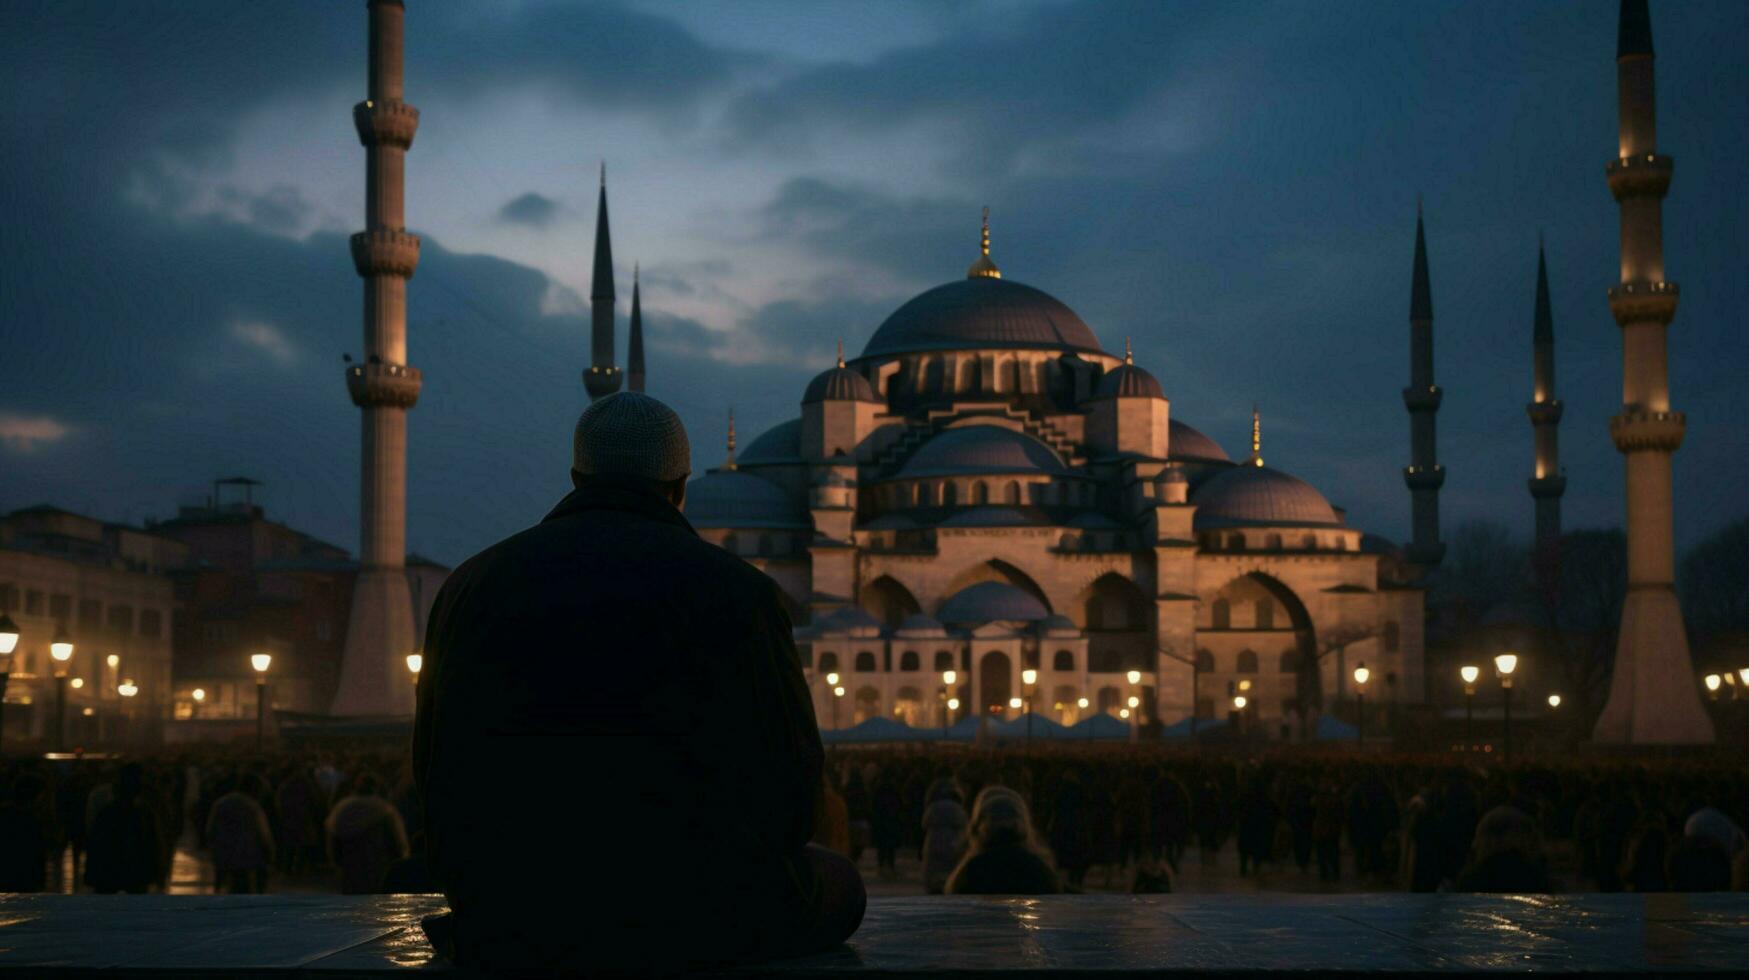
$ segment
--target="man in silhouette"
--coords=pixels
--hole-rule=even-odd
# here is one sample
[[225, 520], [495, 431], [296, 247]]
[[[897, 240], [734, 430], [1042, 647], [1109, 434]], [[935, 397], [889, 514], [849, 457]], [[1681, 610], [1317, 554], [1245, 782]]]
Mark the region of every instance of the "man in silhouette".
[[428, 860], [454, 914], [426, 924], [435, 944], [460, 965], [487, 970], [668, 970], [796, 955], [837, 946], [860, 924], [865, 892], [853, 865], [809, 842], [822, 792], [822, 747], [788, 619], [771, 579], [699, 537], [681, 514], [691, 452], [680, 419], [659, 400], [627, 391], [594, 402], [576, 424], [571, 492], [538, 524], [464, 562], [440, 590], [429, 620], [415, 734], [414, 766], [425, 809]]

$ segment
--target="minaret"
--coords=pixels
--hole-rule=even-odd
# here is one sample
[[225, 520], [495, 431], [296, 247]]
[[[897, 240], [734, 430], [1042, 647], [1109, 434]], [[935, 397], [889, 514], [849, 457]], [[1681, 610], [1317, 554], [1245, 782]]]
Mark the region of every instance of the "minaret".
[[733, 409], [729, 408], [728, 416], [726, 446], [726, 457], [722, 468], [727, 471], [734, 471], [737, 467], [735, 460], [736, 439]]
[[1628, 590], [1624, 602], [1609, 698], [1593, 733], [1597, 742], [1617, 744], [1702, 744], [1714, 741], [1713, 726], [1700, 701], [1678, 600], [1674, 588], [1671, 456], [1682, 443], [1685, 415], [1671, 410], [1666, 363], [1666, 331], [1678, 304], [1678, 286], [1666, 280], [1662, 254], [1661, 203], [1672, 179], [1673, 159], [1656, 151], [1654, 56], [1647, 0], [1623, 0], [1620, 10], [1617, 63], [1620, 142], [1617, 156], [1605, 170], [1621, 216], [1621, 282], [1609, 291], [1609, 304], [1623, 337], [1623, 408], [1610, 422], [1611, 435], [1626, 464]]
[[1245, 462], [1246, 465], [1260, 468], [1264, 466], [1264, 461], [1261, 455], [1261, 438], [1260, 411], [1254, 402], [1253, 411], [1251, 441], [1252, 452]]
[[1560, 500], [1567, 483], [1558, 458], [1558, 428], [1563, 412], [1563, 405], [1555, 396], [1555, 381], [1552, 318], [1544, 252], [1539, 241], [1533, 328], [1533, 401], [1526, 407], [1535, 438], [1535, 468], [1527, 487], [1535, 502], [1535, 538], [1533, 561], [1540, 588], [1548, 593], [1558, 580], [1561, 529]]
[[638, 266], [634, 263], [634, 289], [631, 305], [628, 340], [628, 365], [627, 376], [628, 390], [642, 393], [645, 389], [645, 370]]
[[968, 278], [978, 278], [983, 277], [1001, 279], [1001, 272], [990, 257], [989, 207], [983, 207], [981, 227], [980, 256], [968, 269]]
[[401, 0], [369, 0], [369, 98], [354, 107], [353, 120], [367, 155], [366, 230], [350, 237], [351, 254], [364, 284], [364, 363], [347, 367], [347, 389], [363, 415], [360, 569], [356, 579], [333, 713], [340, 716], [406, 716], [413, 711], [413, 686], [408, 680], [403, 657], [415, 651], [417, 635], [410, 592], [405, 576], [406, 412], [414, 406], [421, 388], [421, 373], [406, 363], [406, 286], [419, 258], [420, 239], [406, 231], [404, 221], [404, 161], [420, 118], [416, 109], [402, 100], [404, 6]]
[[1403, 390], [1403, 400], [1411, 418], [1411, 463], [1404, 471], [1406, 483], [1411, 492], [1413, 536], [1406, 553], [1410, 562], [1429, 567], [1438, 565], [1445, 551], [1439, 532], [1438, 494], [1444, 480], [1444, 468], [1437, 463], [1435, 419], [1442, 400], [1442, 391], [1434, 382], [1431, 294], [1422, 214], [1418, 203], [1410, 317], [1410, 385]]
[[583, 379], [591, 401], [618, 391], [622, 381], [622, 372], [614, 364], [615, 294], [607, 200], [605, 188], [605, 162], [601, 170], [591, 295], [592, 326], [591, 365], [584, 373]]

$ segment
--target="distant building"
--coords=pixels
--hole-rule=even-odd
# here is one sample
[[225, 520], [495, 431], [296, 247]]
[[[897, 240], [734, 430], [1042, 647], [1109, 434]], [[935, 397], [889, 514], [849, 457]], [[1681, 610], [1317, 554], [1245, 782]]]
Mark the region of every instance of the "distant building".
[[[24, 739], [51, 746], [57, 741], [55, 668], [49, 646], [63, 628], [75, 647], [67, 667], [66, 726], [70, 746], [114, 741], [151, 742], [158, 738], [160, 721], [168, 714], [175, 601], [168, 571], [186, 565], [188, 550], [182, 543], [152, 531], [98, 520], [44, 504], [0, 516], [0, 611], [9, 614], [20, 628], [20, 641], [10, 663], [4, 720], [7, 740]], [[124, 699], [117, 688], [131, 680], [139, 693]]]

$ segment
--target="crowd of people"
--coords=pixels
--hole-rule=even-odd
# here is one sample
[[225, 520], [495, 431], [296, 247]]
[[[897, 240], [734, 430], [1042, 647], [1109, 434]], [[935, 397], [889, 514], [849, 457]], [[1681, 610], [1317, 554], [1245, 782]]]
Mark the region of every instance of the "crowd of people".
[[[908, 746], [902, 748], [837, 750], [829, 767], [830, 791], [819, 841], [857, 859], [872, 847], [880, 876], [894, 877], [898, 853], [915, 852], [929, 893], [1080, 892], [1095, 869], [1139, 892], [1170, 891], [1189, 850], [1199, 862], [1215, 861], [1231, 841], [1242, 877], [1291, 865], [1323, 882], [1377, 890], [1503, 892], [1626, 891], [1749, 890], [1749, 850], [1741, 827], [1749, 811], [1749, 767], [1722, 762], [1624, 760], [1513, 768], [1463, 765], [1449, 759], [1294, 753], [1252, 758], [1155, 749], [1053, 749], [1025, 754]], [[1556, 846], [1572, 865], [1556, 876], [1549, 857]]]
[[[1427, 758], [1289, 754], [1253, 758], [1127, 747], [1010, 751], [908, 746], [833, 750], [816, 842], [859, 862], [871, 851], [877, 876], [896, 880], [900, 855], [916, 859], [927, 893], [1028, 894], [1085, 891], [1089, 876], [1138, 892], [1170, 892], [1185, 861], [1219, 861], [1232, 844], [1240, 876], [1293, 867], [1334, 887], [1413, 891], [1689, 891], [1749, 889], [1749, 848], [1742, 828], [1749, 813], [1749, 767], [1692, 761], [1574, 763], [1506, 769]], [[435, 891], [421, 852], [421, 809], [402, 752], [312, 752], [206, 754], [128, 760], [9, 760], [0, 781], [0, 891], [84, 890], [127, 894], [167, 890], [176, 847], [202, 854], [211, 880], [190, 884], [222, 893], [257, 893], [280, 888], [366, 893]], [[1558, 848], [1566, 863], [1558, 877], [1549, 857]]]
[[168, 891], [177, 847], [205, 855], [211, 880], [184, 884], [221, 893], [260, 893], [281, 882], [302, 889], [363, 893], [432, 891], [418, 845], [420, 811], [403, 752], [322, 752], [272, 754], [205, 752], [138, 759], [9, 759], [0, 771], [0, 892], [81, 891], [133, 894]]

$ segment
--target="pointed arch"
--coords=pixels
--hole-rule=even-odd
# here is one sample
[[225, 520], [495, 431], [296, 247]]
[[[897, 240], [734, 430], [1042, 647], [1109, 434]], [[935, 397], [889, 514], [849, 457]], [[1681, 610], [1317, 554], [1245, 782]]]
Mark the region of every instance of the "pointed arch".
[[1039, 601], [1047, 611], [1056, 612], [1044, 591], [1031, 577], [1017, 567], [1000, 559], [991, 559], [966, 569], [954, 577], [943, 591], [943, 599], [950, 597], [969, 586], [988, 581], [1005, 583], [1025, 591]]
[[1129, 579], [1115, 572], [1109, 572], [1092, 582], [1081, 594], [1083, 627], [1088, 630], [1143, 630], [1150, 625], [1150, 604], [1146, 595]]
[[1298, 667], [1294, 670], [1297, 699], [1301, 706], [1314, 711], [1322, 706], [1323, 702], [1314, 628], [1307, 607], [1294, 591], [1278, 578], [1263, 572], [1254, 571], [1236, 577], [1221, 587], [1216, 602], [1258, 602], [1268, 599], [1275, 610], [1273, 627], [1281, 630], [1280, 613], [1285, 612], [1287, 620], [1286, 627], [1292, 629], [1294, 636], [1292, 650]]
[[859, 606], [887, 627], [896, 627], [907, 617], [921, 612], [921, 607], [911, 592], [903, 585], [889, 575], [883, 575], [862, 586], [859, 595]]

